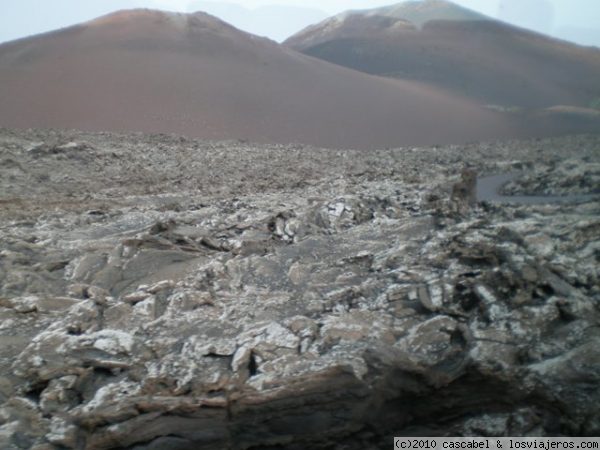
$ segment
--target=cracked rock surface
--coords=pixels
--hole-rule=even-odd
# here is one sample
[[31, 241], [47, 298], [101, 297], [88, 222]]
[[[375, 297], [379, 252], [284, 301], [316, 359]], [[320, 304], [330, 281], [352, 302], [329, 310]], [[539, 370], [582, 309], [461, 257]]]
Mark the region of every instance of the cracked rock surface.
[[507, 184], [502, 191], [506, 194], [511, 195], [562, 195], [560, 196], [595, 194], [600, 194], [600, 164], [597, 159], [583, 157], [583, 165], [580, 159], [563, 159], [557, 154], [555, 159], [550, 158], [538, 165], [535, 171], [530, 171]]
[[[293, 146], [256, 146], [242, 142], [200, 142], [177, 137], [0, 130], [0, 449], [218, 449], [389, 448], [395, 435], [559, 436], [600, 434], [600, 273], [600, 206], [597, 201], [530, 205], [464, 202], [451, 194], [465, 167], [482, 175], [527, 169], [531, 179], [543, 180], [553, 164], [553, 184], [570, 194], [594, 192], [595, 175], [586, 174], [600, 163], [600, 138], [587, 135], [545, 140], [356, 152]], [[561, 176], [584, 180], [576, 188]]]

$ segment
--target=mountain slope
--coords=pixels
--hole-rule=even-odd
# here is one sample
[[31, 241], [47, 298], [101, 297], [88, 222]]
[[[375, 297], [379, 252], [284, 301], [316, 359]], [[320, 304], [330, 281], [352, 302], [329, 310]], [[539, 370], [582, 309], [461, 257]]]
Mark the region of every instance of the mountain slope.
[[475, 13], [443, 0], [424, 0], [407, 2], [391, 7], [345, 13], [308, 28], [286, 41], [286, 45], [315, 57], [372, 74], [423, 81], [468, 96], [484, 103], [513, 107], [544, 108], [556, 105], [571, 105], [584, 107], [600, 95], [600, 50], [581, 47], [508, 25]]
[[76, 128], [86, 130], [165, 132], [212, 139], [240, 138], [261, 142], [302, 142], [321, 146], [361, 148], [464, 141], [513, 135], [502, 117], [460, 98], [417, 83], [373, 77], [308, 57], [272, 42], [240, 31], [206, 14], [176, 14], [145, 10], [134, 10], [112, 14], [82, 25], [0, 46], [0, 126]]

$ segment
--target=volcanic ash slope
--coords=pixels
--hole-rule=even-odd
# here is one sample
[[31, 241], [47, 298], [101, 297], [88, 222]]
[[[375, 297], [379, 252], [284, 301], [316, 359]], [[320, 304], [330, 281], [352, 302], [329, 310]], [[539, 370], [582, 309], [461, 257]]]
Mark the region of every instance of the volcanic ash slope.
[[391, 80], [369, 76], [309, 57], [268, 40], [242, 32], [207, 14], [172, 14], [147, 10], [134, 10], [112, 14], [78, 26], [6, 44], [0, 46], [0, 126], [80, 129], [91, 131], [131, 131], [176, 133], [193, 137], [212, 139], [244, 139], [256, 142], [301, 143], [330, 147], [353, 148], [379, 148], [418, 144], [457, 143], [515, 135], [504, 116], [486, 110], [463, 98], [413, 81]]
[[[294, 49], [324, 60], [365, 72], [393, 78], [418, 80], [473, 99], [482, 103], [511, 108], [547, 108], [557, 105], [568, 105], [588, 108], [600, 95], [600, 49], [580, 46], [507, 24], [471, 11], [446, 0], [405, 1], [395, 6], [343, 13], [307, 28], [288, 39], [285, 44]], [[554, 127], [561, 124], [547, 124], [546, 134]]]

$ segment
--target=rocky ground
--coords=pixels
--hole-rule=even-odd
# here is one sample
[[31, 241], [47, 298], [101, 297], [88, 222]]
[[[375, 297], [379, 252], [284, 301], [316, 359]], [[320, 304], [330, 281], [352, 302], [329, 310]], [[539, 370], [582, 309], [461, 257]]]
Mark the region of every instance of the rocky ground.
[[391, 448], [393, 435], [512, 435], [543, 436], [600, 434], [600, 273], [600, 204], [596, 201], [554, 205], [469, 204], [467, 197], [452, 194], [466, 164], [480, 175], [525, 170], [534, 179], [547, 178], [547, 167], [563, 167], [578, 183], [576, 188], [558, 178], [550, 182], [571, 194], [597, 192], [598, 176], [579, 176], [600, 163], [600, 137], [580, 136], [548, 140], [357, 152], [289, 146], [258, 147], [244, 142], [202, 142], [173, 137], [0, 130], [0, 447], [13, 449], [296, 449], [313, 448], [360, 449]]
[[502, 191], [506, 195], [577, 195], [600, 194], [600, 164], [597, 158], [591, 156], [573, 159], [550, 159], [539, 163], [534, 171], [526, 172], [521, 176], [507, 184]]

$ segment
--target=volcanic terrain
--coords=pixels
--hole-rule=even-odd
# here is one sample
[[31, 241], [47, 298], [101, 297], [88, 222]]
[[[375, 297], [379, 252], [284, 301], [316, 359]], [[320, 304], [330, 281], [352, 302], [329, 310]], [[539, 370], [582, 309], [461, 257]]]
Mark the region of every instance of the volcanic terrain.
[[575, 45], [504, 23], [473, 12], [444, 0], [408, 1], [395, 6], [362, 11], [351, 11], [334, 17], [303, 30], [286, 41], [286, 45], [309, 55], [365, 72], [394, 78], [419, 80], [472, 98], [484, 104], [495, 105], [505, 108], [546, 108], [557, 105], [588, 107], [600, 94], [600, 49]]
[[207, 14], [178, 14], [144, 10], [133, 10], [112, 14], [90, 22], [55, 32], [0, 45], [0, 125], [16, 127], [47, 127], [121, 131], [164, 132], [211, 139], [235, 138], [263, 142], [299, 142], [331, 147], [369, 148], [422, 143], [434, 144], [510, 136], [514, 133], [502, 115], [488, 111], [460, 97], [417, 82], [373, 77], [303, 55], [269, 40], [244, 33]]
[[[506, 103], [483, 106], [510, 85], [472, 84], [491, 98], [465, 93], [449, 82], [441, 83], [381, 77], [339, 66], [240, 31], [208, 15], [134, 10], [111, 14], [83, 25], [0, 45], [0, 448], [30, 450], [297, 450], [309, 448], [354, 450], [391, 448], [394, 436], [596, 436], [600, 434], [600, 245], [600, 135], [586, 134], [527, 140], [478, 140], [600, 129], [597, 117], [584, 106], [584, 95], [598, 95], [592, 82], [561, 79], [567, 60], [584, 73], [595, 64], [595, 52], [510, 28], [529, 74], [557, 52], [570, 55], [542, 78], [540, 91], [522, 90], [524, 107], [511, 106], [520, 96], [506, 90]], [[312, 31], [312, 41], [347, 25], [424, 36], [423, 44], [444, 71], [444, 58], [428, 35], [448, 34], [450, 52], [455, 29], [503, 37], [507, 27], [442, 2], [426, 1], [420, 5], [446, 5], [432, 23], [421, 9], [410, 10], [411, 23], [393, 18], [403, 8], [388, 8], [388, 15], [348, 15]], [[541, 44], [533, 52], [529, 38]]]
[[[295, 145], [256, 146], [235, 141], [207, 142], [168, 136], [0, 130], [0, 448], [49, 450], [384, 449], [392, 447], [393, 436], [597, 436], [600, 431], [600, 282], [598, 270], [600, 139], [596, 136], [373, 151], [331, 150]], [[478, 202], [464, 189], [466, 176], [522, 173], [499, 202]], [[518, 195], [565, 195], [566, 202], [523, 204]]]

